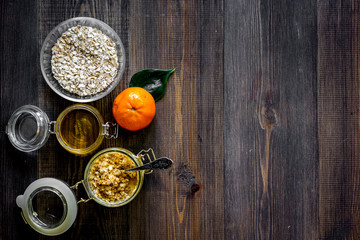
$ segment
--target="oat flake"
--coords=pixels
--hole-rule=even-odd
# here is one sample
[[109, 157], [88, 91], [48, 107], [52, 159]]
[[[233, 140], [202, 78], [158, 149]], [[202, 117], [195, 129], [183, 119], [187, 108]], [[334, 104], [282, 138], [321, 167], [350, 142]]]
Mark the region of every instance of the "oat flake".
[[51, 61], [53, 76], [66, 91], [83, 96], [92, 95], [102, 91], [112, 83], [118, 71], [118, 58], [115, 43], [98, 29], [90, 27], [78, 25], [67, 30], [62, 35], [52, 49], [52, 57]]

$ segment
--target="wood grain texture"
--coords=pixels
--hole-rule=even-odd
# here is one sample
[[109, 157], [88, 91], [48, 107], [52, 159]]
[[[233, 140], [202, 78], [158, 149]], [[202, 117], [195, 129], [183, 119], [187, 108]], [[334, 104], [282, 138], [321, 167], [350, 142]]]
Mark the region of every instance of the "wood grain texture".
[[[71, 17], [82, 16], [94, 17], [108, 23], [120, 36], [124, 43], [127, 61], [126, 71], [119, 86], [108, 96], [90, 105], [97, 107], [106, 120], [113, 121], [111, 110], [113, 98], [128, 86], [131, 76], [136, 72], [146, 68], [168, 69], [177, 66], [177, 70], [169, 80], [166, 95], [156, 104], [157, 112], [155, 119], [149, 127], [137, 132], [120, 131], [120, 137], [116, 140], [105, 140], [99, 150], [113, 146], [123, 147], [136, 153], [143, 149], [153, 147], [157, 156], [168, 156], [176, 161], [170, 172], [156, 172], [146, 177], [143, 188], [139, 196], [127, 206], [114, 209], [107, 209], [93, 202], [79, 205], [79, 213], [73, 227], [58, 239], [199, 239], [222, 239], [224, 234], [223, 221], [223, 155], [222, 110], [223, 76], [222, 53], [222, 2], [197, 3], [187, 4], [183, 2], [159, 2], [154, 5], [153, 1], [116, 2], [86, 1], [39, 1], [39, 48], [49, 31], [60, 22]], [[38, 162], [39, 177], [52, 176], [73, 184], [82, 178], [84, 169], [90, 157], [76, 157], [63, 150], [54, 137], [39, 151]], [[51, 119], [56, 119], [57, 115], [71, 103], [60, 98], [45, 84], [38, 72], [40, 107], [46, 111]], [[42, 240], [47, 237], [39, 236]]]
[[[127, 2], [121, 1], [111, 1], [107, 2], [97, 1], [77, 1], [73, 2], [65, 1], [39, 1], [39, 24], [40, 28], [39, 35], [39, 46], [53, 27], [65, 20], [73, 17], [84, 16], [96, 18], [106, 23], [115, 30], [123, 41], [126, 53], [126, 59], [128, 59], [128, 27], [129, 6]], [[128, 207], [125, 207], [113, 209], [105, 208], [92, 201], [86, 204], [80, 204], [77, 218], [72, 228], [68, 232], [56, 238], [61, 239], [129, 239], [128, 231], [129, 225]], [[81, 157], [77, 157], [65, 151], [59, 144], [54, 135], [45, 147], [40, 150], [38, 159], [39, 165], [39, 177], [46, 177], [52, 176], [65, 181], [71, 185], [83, 179], [85, 167], [91, 156]], [[73, 103], [64, 100], [53, 92], [43, 80], [39, 71], [39, 81], [42, 82], [41, 86], [39, 99], [41, 107], [48, 113], [50, 118], [55, 120], [62, 110]], [[115, 98], [120, 91], [125, 88], [126, 84], [124, 80], [128, 77], [126, 68], [123, 77], [119, 85], [108, 95], [104, 98], [100, 100], [90, 104], [98, 109], [105, 121], [114, 121], [111, 113], [112, 103]], [[116, 140], [105, 140], [98, 151], [106, 148], [115, 146], [127, 148], [129, 146], [123, 143], [123, 138]], [[78, 192], [79, 197], [86, 197], [86, 194], [83, 190]], [[40, 239], [47, 239], [43, 236], [39, 236]]]
[[319, 133], [319, 205], [320, 235], [321, 239], [358, 239], [360, 232], [360, 214], [359, 209], [360, 205], [359, 175], [360, 171], [359, 156], [359, 90], [359, 5], [358, 1], [318, 1], [318, 21], [319, 43], [318, 71]]
[[[14, 200], [34, 180], [43, 177], [55, 177], [72, 185], [83, 178], [85, 168], [91, 156], [77, 157], [65, 151], [52, 135], [44, 147], [33, 153], [22, 153], [13, 148], [5, 133], [5, 127], [12, 112], [21, 105], [36, 104], [53, 120], [72, 102], [62, 99], [48, 87], [41, 74], [39, 63], [40, 48], [46, 36], [57, 24], [72, 17], [89, 16], [104, 21], [118, 33], [123, 42], [126, 53], [126, 69], [120, 84], [106, 97], [90, 104], [98, 109], [106, 121], [114, 121], [111, 111], [112, 103], [116, 96], [128, 86], [131, 76], [144, 68], [177, 69], [169, 80], [165, 96], [156, 103], [157, 112], [154, 121], [146, 128], [135, 133], [121, 129], [119, 139], [104, 141], [98, 151], [115, 146], [128, 149], [135, 153], [152, 146], [157, 157], [166, 156], [175, 160], [172, 170], [147, 175], [141, 192], [130, 204], [119, 208], [106, 208], [92, 201], [80, 205], [76, 221], [69, 231], [52, 239], [328, 239], [360, 239], [360, 173], [359, 150], [360, 112], [359, 67], [360, 39], [359, 24], [360, 4], [356, 0], [312, 1], [262, 0], [156, 1], [41, 0], [19, 1], [0, 1], [0, 139], [1, 143], [0, 158], [0, 239], [51, 239], [35, 232], [23, 221]], [[79, 189], [78, 196], [85, 197], [85, 192]]]
[[[177, 68], [175, 72], [169, 81], [164, 98], [157, 103], [157, 114], [149, 140], [146, 144], [151, 145], [155, 142], [156, 151], [163, 155], [167, 154], [175, 160], [175, 165], [168, 176], [157, 174], [148, 181], [148, 188], [135, 209], [147, 215], [146, 219], [151, 219], [152, 224], [146, 225], [139, 231], [135, 221], [130, 226], [130, 235], [136, 239], [145, 235], [147, 239], [223, 239], [223, 219], [223, 146], [222, 123], [222, 93], [223, 89], [222, 74], [222, 58], [223, 54], [222, 45], [222, 1], [160, 1], [155, 4], [151, 1], [134, 1], [131, 5], [131, 12], [135, 14], [130, 18], [129, 65], [131, 75], [144, 68], [152, 68], [169, 69], [173, 67]], [[162, 188], [159, 193], [160, 182]]]
[[38, 61], [37, 34], [37, 17], [36, 1], [0, 1], [0, 8], [0, 96], [0, 121], [1, 125], [0, 134], [0, 140], [1, 144], [0, 151], [0, 216], [0, 239], [20, 239], [24, 236], [31, 238], [35, 237], [37, 234], [29, 228], [24, 228], [25, 224], [20, 215], [20, 210], [16, 205], [15, 200], [17, 195], [22, 194], [30, 181], [34, 181], [37, 177], [37, 152], [28, 154], [17, 151], [10, 143], [5, 133], [5, 128], [8, 120], [15, 109], [26, 104], [32, 104], [37, 105], [38, 101], [37, 96], [37, 67], [30, 64]]
[[225, 1], [224, 58], [224, 92], [225, 186], [225, 231], [227, 239], [316, 239], [318, 235], [318, 197], [316, 193], [318, 189], [317, 134], [317, 94], [316, 55], [317, 45], [316, 2], [310, 1]]

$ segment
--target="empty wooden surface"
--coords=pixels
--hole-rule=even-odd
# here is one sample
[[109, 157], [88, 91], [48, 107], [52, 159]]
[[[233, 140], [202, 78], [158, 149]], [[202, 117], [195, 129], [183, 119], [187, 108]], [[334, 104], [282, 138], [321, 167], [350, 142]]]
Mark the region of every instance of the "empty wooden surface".
[[316, 63], [317, 50], [316, 25], [317, 7], [315, 1], [253, 1], [229, 2], [225, 1], [226, 7], [224, 37], [225, 41], [224, 70], [224, 101], [225, 185], [225, 237], [232, 239], [318, 239], [318, 186], [317, 85]]
[[156, 105], [157, 111], [155, 119], [149, 127], [137, 132], [121, 131], [118, 139], [104, 141], [99, 150], [114, 146], [122, 147], [137, 153], [142, 149], [153, 148], [157, 156], [168, 156], [175, 161], [171, 170], [149, 174], [140, 193], [129, 205], [118, 208], [106, 208], [93, 201], [80, 205], [76, 221], [69, 231], [52, 239], [359, 239], [360, 233], [360, 142], [358, 138], [360, 133], [359, 34], [359, 2], [354, 0], [294, 1], [287, 0], [151, 1], [90, 1], [0, 0], [0, 118], [1, 124], [0, 181], [0, 239], [50, 239], [37, 233], [23, 222], [15, 200], [33, 180], [44, 177], [54, 177], [73, 184], [82, 179], [86, 165], [91, 157], [77, 157], [65, 151], [53, 135], [42, 149], [31, 153], [21, 153], [11, 145], [5, 133], [5, 127], [12, 112], [24, 104], [34, 104], [43, 109], [51, 120], [55, 120], [60, 112], [73, 103], [61, 98], [48, 87], [41, 74], [39, 62], [40, 48], [46, 36], [57, 24], [72, 17], [89, 16], [106, 22], [117, 32], [124, 44], [127, 62], [124, 75], [120, 83], [110, 95], [90, 104], [96, 107], [107, 121], [113, 121], [111, 110], [112, 102], [119, 93], [128, 86], [131, 76], [144, 68], [177, 69], [169, 80], [165, 96]]

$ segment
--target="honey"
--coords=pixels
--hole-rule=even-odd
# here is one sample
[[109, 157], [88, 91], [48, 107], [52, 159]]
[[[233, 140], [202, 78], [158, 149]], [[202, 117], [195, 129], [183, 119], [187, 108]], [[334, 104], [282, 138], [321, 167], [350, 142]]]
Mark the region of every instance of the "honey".
[[95, 115], [91, 112], [84, 109], [74, 109], [66, 114], [62, 120], [59, 129], [60, 137], [64, 142], [67, 145], [71, 148], [76, 149], [84, 149], [89, 147], [95, 143], [98, 138], [100, 134], [100, 125], [98, 120]]
[[5, 132], [8, 136], [10, 141], [15, 148], [25, 152], [30, 152], [41, 148], [47, 141], [51, 133], [55, 134], [58, 141], [64, 149], [71, 153], [84, 156], [90, 154], [100, 146], [104, 138], [117, 138], [118, 134], [118, 125], [110, 122], [104, 122], [103, 118], [97, 109], [90, 105], [82, 104], [75, 104], [68, 107], [60, 113], [56, 121], [50, 121], [46, 113], [36, 106], [30, 105], [26, 105], [19, 108], [12, 114], [6, 126]]

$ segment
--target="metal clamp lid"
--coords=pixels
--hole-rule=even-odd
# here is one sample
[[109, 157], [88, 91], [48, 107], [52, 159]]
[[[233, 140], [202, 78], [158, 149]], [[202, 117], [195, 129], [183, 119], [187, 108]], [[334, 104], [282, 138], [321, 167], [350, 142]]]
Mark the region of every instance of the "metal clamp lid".
[[28, 186], [23, 195], [19, 195], [16, 199], [17, 206], [21, 208], [23, 217], [27, 224], [29, 224], [33, 229], [42, 234], [50, 236], [54, 236], [62, 234], [70, 228], [74, 222], [77, 214], [77, 203], [75, 195], [67, 184], [55, 178], [42, 178], [35, 181]]

